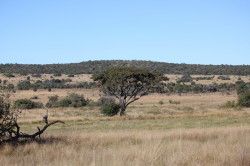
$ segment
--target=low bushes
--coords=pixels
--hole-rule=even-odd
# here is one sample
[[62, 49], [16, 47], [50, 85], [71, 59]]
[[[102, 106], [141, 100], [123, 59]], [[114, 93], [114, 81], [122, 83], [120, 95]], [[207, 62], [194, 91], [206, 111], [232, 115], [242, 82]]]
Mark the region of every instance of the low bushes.
[[80, 95], [73, 93], [59, 100], [58, 96], [57, 95], [53, 96], [51, 96], [50, 95], [49, 100], [46, 105], [48, 107], [82, 107], [87, 105], [89, 101], [90, 100], [83, 98], [85, 97]]
[[246, 107], [250, 107], [250, 91], [247, 92], [242, 94], [241, 93], [238, 97], [238, 104], [241, 106]]
[[45, 89], [54, 88], [59, 89], [76, 88], [84, 88], [89, 89], [98, 87], [96, 86], [98, 85], [94, 82], [83, 82], [71, 84], [68, 83], [73, 81], [72, 80], [68, 78], [66, 79], [54, 79], [42, 81], [40, 80], [35, 81], [37, 82], [32, 83], [28, 80], [25, 80], [21, 81], [17, 84], [17, 88], [20, 90], [38, 89]]
[[229, 108], [246, 107], [250, 107], [250, 84], [248, 83], [243, 82], [245, 81], [237, 81], [236, 84], [236, 89], [238, 97], [238, 101], [237, 102], [233, 101], [229, 101], [224, 104], [223, 107], [225, 108]]
[[6, 77], [11, 78], [11, 77], [15, 77], [15, 75], [11, 73], [4, 73], [3, 75]]
[[169, 100], [169, 103], [172, 104], [177, 104], [175, 105], [180, 104], [180, 101], [170, 100]]
[[223, 80], [230, 80], [230, 77], [229, 76], [225, 76], [221, 75], [222, 76], [218, 76], [218, 79]]
[[192, 82], [193, 80], [193, 78], [188, 74], [184, 74], [182, 77], [177, 80], [177, 83], [184, 82]]
[[241, 106], [246, 107], [250, 107], [250, 84], [248, 83], [243, 82], [245, 81], [240, 81], [236, 82], [236, 88], [238, 96], [238, 104]]
[[109, 116], [113, 116], [118, 114], [120, 108], [119, 104], [117, 104], [114, 98], [110, 97], [101, 97], [98, 102], [98, 103], [101, 107], [101, 113], [104, 115]]
[[29, 109], [38, 108], [42, 108], [43, 106], [43, 104], [39, 102], [35, 102], [31, 100], [27, 99], [18, 99], [20, 100], [16, 100], [13, 105], [14, 108], [21, 109]]

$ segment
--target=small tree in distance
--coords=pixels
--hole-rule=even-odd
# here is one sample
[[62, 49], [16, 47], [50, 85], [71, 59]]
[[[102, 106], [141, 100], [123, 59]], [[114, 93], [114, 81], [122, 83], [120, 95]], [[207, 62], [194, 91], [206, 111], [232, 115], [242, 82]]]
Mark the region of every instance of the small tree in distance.
[[153, 85], [160, 82], [164, 77], [160, 74], [156, 74], [148, 71], [144, 69], [141, 69], [129, 67], [114, 67], [102, 72], [104, 73], [94, 75], [93, 78], [95, 81], [99, 81], [101, 85], [101, 89], [104, 94], [109, 96], [113, 96], [119, 100], [120, 111], [117, 113], [120, 115], [124, 115], [127, 107], [128, 107], [128, 105], [134, 102], [140, 98], [142, 96], [146, 95], [149, 91], [152, 86]]

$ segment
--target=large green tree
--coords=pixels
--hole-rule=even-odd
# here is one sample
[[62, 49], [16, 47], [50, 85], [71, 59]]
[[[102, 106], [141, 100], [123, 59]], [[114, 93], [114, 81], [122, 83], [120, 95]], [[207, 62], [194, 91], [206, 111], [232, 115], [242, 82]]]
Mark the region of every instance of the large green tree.
[[144, 69], [140, 69], [132, 67], [113, 67], [108, 69], [100, 74], [97, 74], [93, 76], [94, 81], [99, 81], [101, 88], [102, 91], [105, 95], [112, 96], [118, 99], [120, 107], [119, 115], [124, 115], [125, 112], [128, 105], [134, 102], [140, 98], [142, 96], [147, 95], [150, 90], [152, 86], [160, 82], [164, 77], [160, 74], [156, 74]]

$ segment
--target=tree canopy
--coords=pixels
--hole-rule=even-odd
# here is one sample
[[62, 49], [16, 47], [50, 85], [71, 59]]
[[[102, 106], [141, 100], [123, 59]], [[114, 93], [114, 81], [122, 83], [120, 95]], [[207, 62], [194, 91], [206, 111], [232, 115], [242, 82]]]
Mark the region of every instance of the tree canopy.
[[142, 96], [148, 94], [149, 91], [152, 86], [157, 83], [161, 81], [164, 77], [160, 74], [153, 73], [148, 71], [148, 70], [131, 67], [112, 67], [105, 71], [100, 74], [93, 75], [93, 79], [101, 84], [101, 89], [105, 95], [109, 96], [113, 96], [119, 100], [120, 110], [119, 114], [123, 116], [128, 105], [139, 99]]

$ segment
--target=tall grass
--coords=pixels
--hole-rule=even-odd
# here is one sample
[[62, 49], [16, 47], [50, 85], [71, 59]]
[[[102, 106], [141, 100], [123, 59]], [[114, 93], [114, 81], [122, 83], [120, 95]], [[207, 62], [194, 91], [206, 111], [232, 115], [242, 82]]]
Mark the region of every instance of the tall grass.
[[249, 166], [250, 162], [250, 127], [239, 127], [237, 128], [191, 129], [186, 130], [180, 129], [169, 130], [168, 132], [162, 131], [147, 131], [143, 130], [137, 131], [117, 131], [81, 133], [72, 131], [69, 133], [58, 133], [53, 136], [61, 139], [48, 138], [49, 141], [40, 144], [36, 143], [32, 143], [24, 145], [20, 145], [16, 148], [8, 145], [0, 149], [0, 161], [1, 165], [54, 165], [85, 165], [120, 166], [135, 165], [142, 166], [153, 165], [157, 166], [170, 165], [212, 165], [243, 166]]

